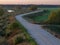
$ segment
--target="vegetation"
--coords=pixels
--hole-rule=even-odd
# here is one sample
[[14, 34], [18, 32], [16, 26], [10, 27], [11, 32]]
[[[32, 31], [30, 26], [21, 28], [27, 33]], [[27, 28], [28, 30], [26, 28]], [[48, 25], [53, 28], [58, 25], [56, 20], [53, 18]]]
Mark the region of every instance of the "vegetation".
[[0, 36], [5, 36], [5, 31], [0, 31]]
[[18, 44], [23, 42], [25, 40], [21, 37], [17, 37], [15, 41], [15, 44]]
[[1, 17], [4, 13], [4, 10], [1, 6], [0, 8], [0, 15]]
[[10, 24], [8, 28], [10, 29], [7, 29], [11, 31], [7, 32], [6, 37], [9, 37], [12, 33], [15, 29], [16, 30], [20, 29], [20, 27], [18, 23], [16, 22], [12, 23], [11, 26]]
[[48, 18], [47, 22], [45, 23], [50, 24], [55, 24], [56, 26], [56, 24], [60, 25], [60, 11], [56, 11], [58, 12], [52, 12]]
[[26, 29], [25, 30], [24, 26], [20, 25], [22, 24], [20, 23], [17, 21], [17, 22], [20, 26], [20, 28], [24, 34], [26, 38], [26, 42], [27, 41], [32, 45], [37, 45], [37, 44], [33, 38], [31, 37], [30, 36]]
[[19, 29], [20, 28], [18, 23], [16, 22], [15, 22], [10, 25], [10, 29], [13, 29], [11, 30], [15, 29]]
[[29, 10], [33, 10], [31, 11], [37, 10], [37, 6], [33, 6], [33, 5], [29, 7]]
[[31, 14], [24, 16], [25, 19], [25, 17], [32, 20], [36, 23], [45, 24], [52, 24], [57, 25], [55, 24], [59, 25], [60, 23], [59, 19], [60, 21], [60, 10], [55, 11], [57, 10], [52, 11], [54, 10], [46, 10], [46, 8], [43, 12], [39, 12], [37, 13]]
[[[7, 32], [6, 36], [7, 40], [10, 36], [11, 39], [15, 34], [16, 36], [16, 38], [14, 38], [14, 43], [15, 45], [20, 44], [26, 42], [28, 42], [28, 44], [35, 45], [37, 45], [35, 41], [34, 41], [32, 37], [30, 37], [30, 36], [25, 28], [17, 21], [16, 21], [9, 26], [10, 27], [10, 31], [8, 32]], [[16, 31], [19, 30], [20, 30], [19, 33], [14, 34], [16, 29]], [[22, 33], [24, 35], [20, 36]], [[18, 34], [20, 35], [18, 36], [16, 35]], [[21, 31], [21, 32], [20, 33], [20, 31]], [[12, 37], [11, 38], [11, 36], [12, 36]]]
[[46, 26], [43, 26], [44, 28], [51, 29], [49, 30], [58, 34], [60, 34], [60, 26], [56, 25], [50, 25]]
[[50, 25], [46, 26], [48, 25], [42, 27], [50, 29], [50, 31], [54, 32], [56, 37], [60, 38], [58, 34], [60, 34], [60, 10], [56, 11], [57, 12], [53, 11], [49, 16], [46, 22], [43, 23], [48, 24]]
[[[11, 16], [12, 15], [14, 17], [14, 15], [16, 15], [16, 14], [20, 14], [20, 13], [26, 13], [26, 12], [29, 12], [30, 10], [28, 10], [26, 9], [24, 10], [24, 9], [22, 9], [20, 7], [10, 8], [16, 12], [11, 13], [6, 12], [5, 10], [1, 8], [0, 11], [1, 14], [0, 14], [2, 16], [3, 15], [3, 17], [6, 17], [2, 19], [9, 18], [9, 19], [6, 20], [4, 20], [5, 22], [3, 22], [4, 23], [2, 26], [3, 27], [4, 24], [6, 24], [5, 26], [7, 26], [6, 30], [2, 30], [2, 31], [0, 31], [0, 35], [2, 37], [4, 36], [5, 39], [6, 39], [7, 42], [9, 42], [9, 45], [13, 45], [12, 43], [17, 44], [20, 43], [21, 44], [23, 42], [23, 43], [27, 42], [28, 44], [31, 44], [31, 45], [37, 45], [36, 42], [32, 39], [32, 37], [30, 37], [30, 35], [27, 33], [26, 29], [20, 23], [16, 21], [16, 22], [14, 22], [15, 20], [14, 18], [13, 21], [11, 21], [12, 19], [10, 19], [11, 17], [9, 18], [9, 16]], [[18, 37], [18, 35], [20, 36], [20, 35], [23, 35], [23, 37]], [[6, 23], [7, 20], [9, 22], [9, 24]], [[9, 10], [6, 7], [5, 9]], [[21, 9], [20, 11], [19, 9]], [[23, 39], [25, 37], [25, 39]], [[20, 12], [18, 13], [18, 12]], [[4, 13], [4, 15], [3, 14]], [[8, 16], [8, 15], [10, 15]], [[26, 41], [24, 42], [24, 41]], [[5, 12], [4, 11], [5, 11]], [[7, 16], [7, 17], [6, 16]], [[15, 39], [16, 38], [16, 39]], [[15, 42], [15, 43], [14, 42]], [[10, 44], [11, 43], [11, 44]]]
[[12, 9], [19, 12], [22, 8], [21, 6], [14, 6]]
[[[49, 29], [48, 31], [50, 31], [53, 32], [53, 34], [55, 34], [56, 36], [60, 38], [59, 36], [60, 36], [60, 21], [59, 20], [60, 20], [60, 10], [57, 9], [48, 9], [47, 11], [45, 8], [43, 12], [35, 13], [34, 14], [29, 14], [29, 15], [24, 16], [25, 19], [28, 18], [28, 21], [29, 21], [29, 19], [32, 19], [30, 21], [34, 22], [34, 23], [36, 23], [36, 24], [43, 24], [44, 26], [42, 27]], [[45, 25], [44, 25], [45, 24]], [[57, 35], [58, 35], [58, 36]]]
[[39, 13], [30, 14], [22, 17], [27, 18], [28, 18], [28, 21], [30, 19], [34, 21], [34, 23], [42, 23], [46, 21], [44, 20], [47, 20], [50, 13], [50, 11], [49, 10], [45, 10], [42, 12], [37, 12]]
[[5, 27], [4, 29], [5, 25], [4, 26], [5, 22], [3, 21], [6, 21], [2, 18], [5, 18], [3, 16], [4, 12], [4, 8], [0, 6], [0, 36], [5, 36]]

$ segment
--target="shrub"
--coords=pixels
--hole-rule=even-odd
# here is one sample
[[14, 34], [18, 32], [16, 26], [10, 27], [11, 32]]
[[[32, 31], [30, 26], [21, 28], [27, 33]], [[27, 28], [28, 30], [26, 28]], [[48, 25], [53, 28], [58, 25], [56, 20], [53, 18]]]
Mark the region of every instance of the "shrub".
[[21, 37], [17, 37], [15, 41], [15, 44], [21, 43], [25, 40]]
[[14, 22], [10, 27], [10, 29], [16, 29], [20, 28], [19, 24], [16, 22]]
[[5, 31], [0, 31], [0, 36], [5, 36]]
[[6, 34], [6, 37], [8, 37], [13, 33], [11, 32], [10, 32]]

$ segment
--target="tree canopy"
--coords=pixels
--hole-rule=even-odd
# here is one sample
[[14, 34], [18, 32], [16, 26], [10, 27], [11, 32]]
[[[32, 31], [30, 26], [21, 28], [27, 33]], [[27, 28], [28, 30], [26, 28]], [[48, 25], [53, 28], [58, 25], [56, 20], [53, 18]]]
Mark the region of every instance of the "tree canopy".
[[0, 15], [1, 17], [4, 13], [4, 10], [1, 6], [0, 8]]
[[29, 10], [37, 10], [37, 6], [33, 5], [29, 7]]
[[60, 11], [56, 11], [58, 12], [52, 12], [48, 18], [47, 22], [50, 24], [60, 24]]

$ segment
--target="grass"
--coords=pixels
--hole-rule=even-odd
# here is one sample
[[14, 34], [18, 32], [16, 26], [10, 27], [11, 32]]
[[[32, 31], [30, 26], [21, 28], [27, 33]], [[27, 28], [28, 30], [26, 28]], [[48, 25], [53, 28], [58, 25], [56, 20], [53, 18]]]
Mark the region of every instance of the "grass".
[[23, 27], [21, 23], [17, 21], [17, 22], [20, 26], [20, 28], [24, 34], [26, 38], [27, 41], [32, 45], [37, 45], [37, 43], [35, 41], [30, 35], [24, 27], [24, 25]]
[[32, 20], [36, 23], [39, 23], [44, 21], [47, 20], [50, 13], [50, 11], [45, 11], [47, 12], [42, 11], [44, 12], [40, 12], [32, 14], [31, 14], [24, 16], [22, 16], [26, 19], [27, 18]]
[[54, 32], [58, 34], [60, 34], [60, 25], [52, 25], [48, 26], [44, 26], [42, 27], [47, 28]]
[[40, 9], [46, 10], [55, 11], [60, 10], [60, 8], [42, 8]]
[[30, 14], [22, 17], [27, 18], [32, 20], [36, 23], [40, 23], [45, 22], [48, 18], [51, 12], [54, 11], [60, 10], [60, 8], [40, 8], [47, 11], [45, 12], [40, 12], [32, 14]]
[[47, 15], [37, 16], [32, 19], [36, 22], [40, 22], [48, 19], [48, 15], [46, 14]]

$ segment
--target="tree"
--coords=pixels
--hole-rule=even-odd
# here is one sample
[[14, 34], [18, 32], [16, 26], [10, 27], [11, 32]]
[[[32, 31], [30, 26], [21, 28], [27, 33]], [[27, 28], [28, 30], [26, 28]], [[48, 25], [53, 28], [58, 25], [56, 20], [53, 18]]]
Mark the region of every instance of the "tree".
[[37, 6], [33, 5], [29, 7], [29, 10], [37, 10]]
[[0, 8], [0, 15], [1, 17], [4, 13], [4, 10], [1, 6]]
[[20, 6], [17, 6], [13, 7], [13, 10], [18, 10], [18, 11], [22, 9], [22, 7]]
[[48, 18], [47, 23], [52, 24], [60, 24], [60, 11], [56, 11], [58, 12], [52, 12]]

